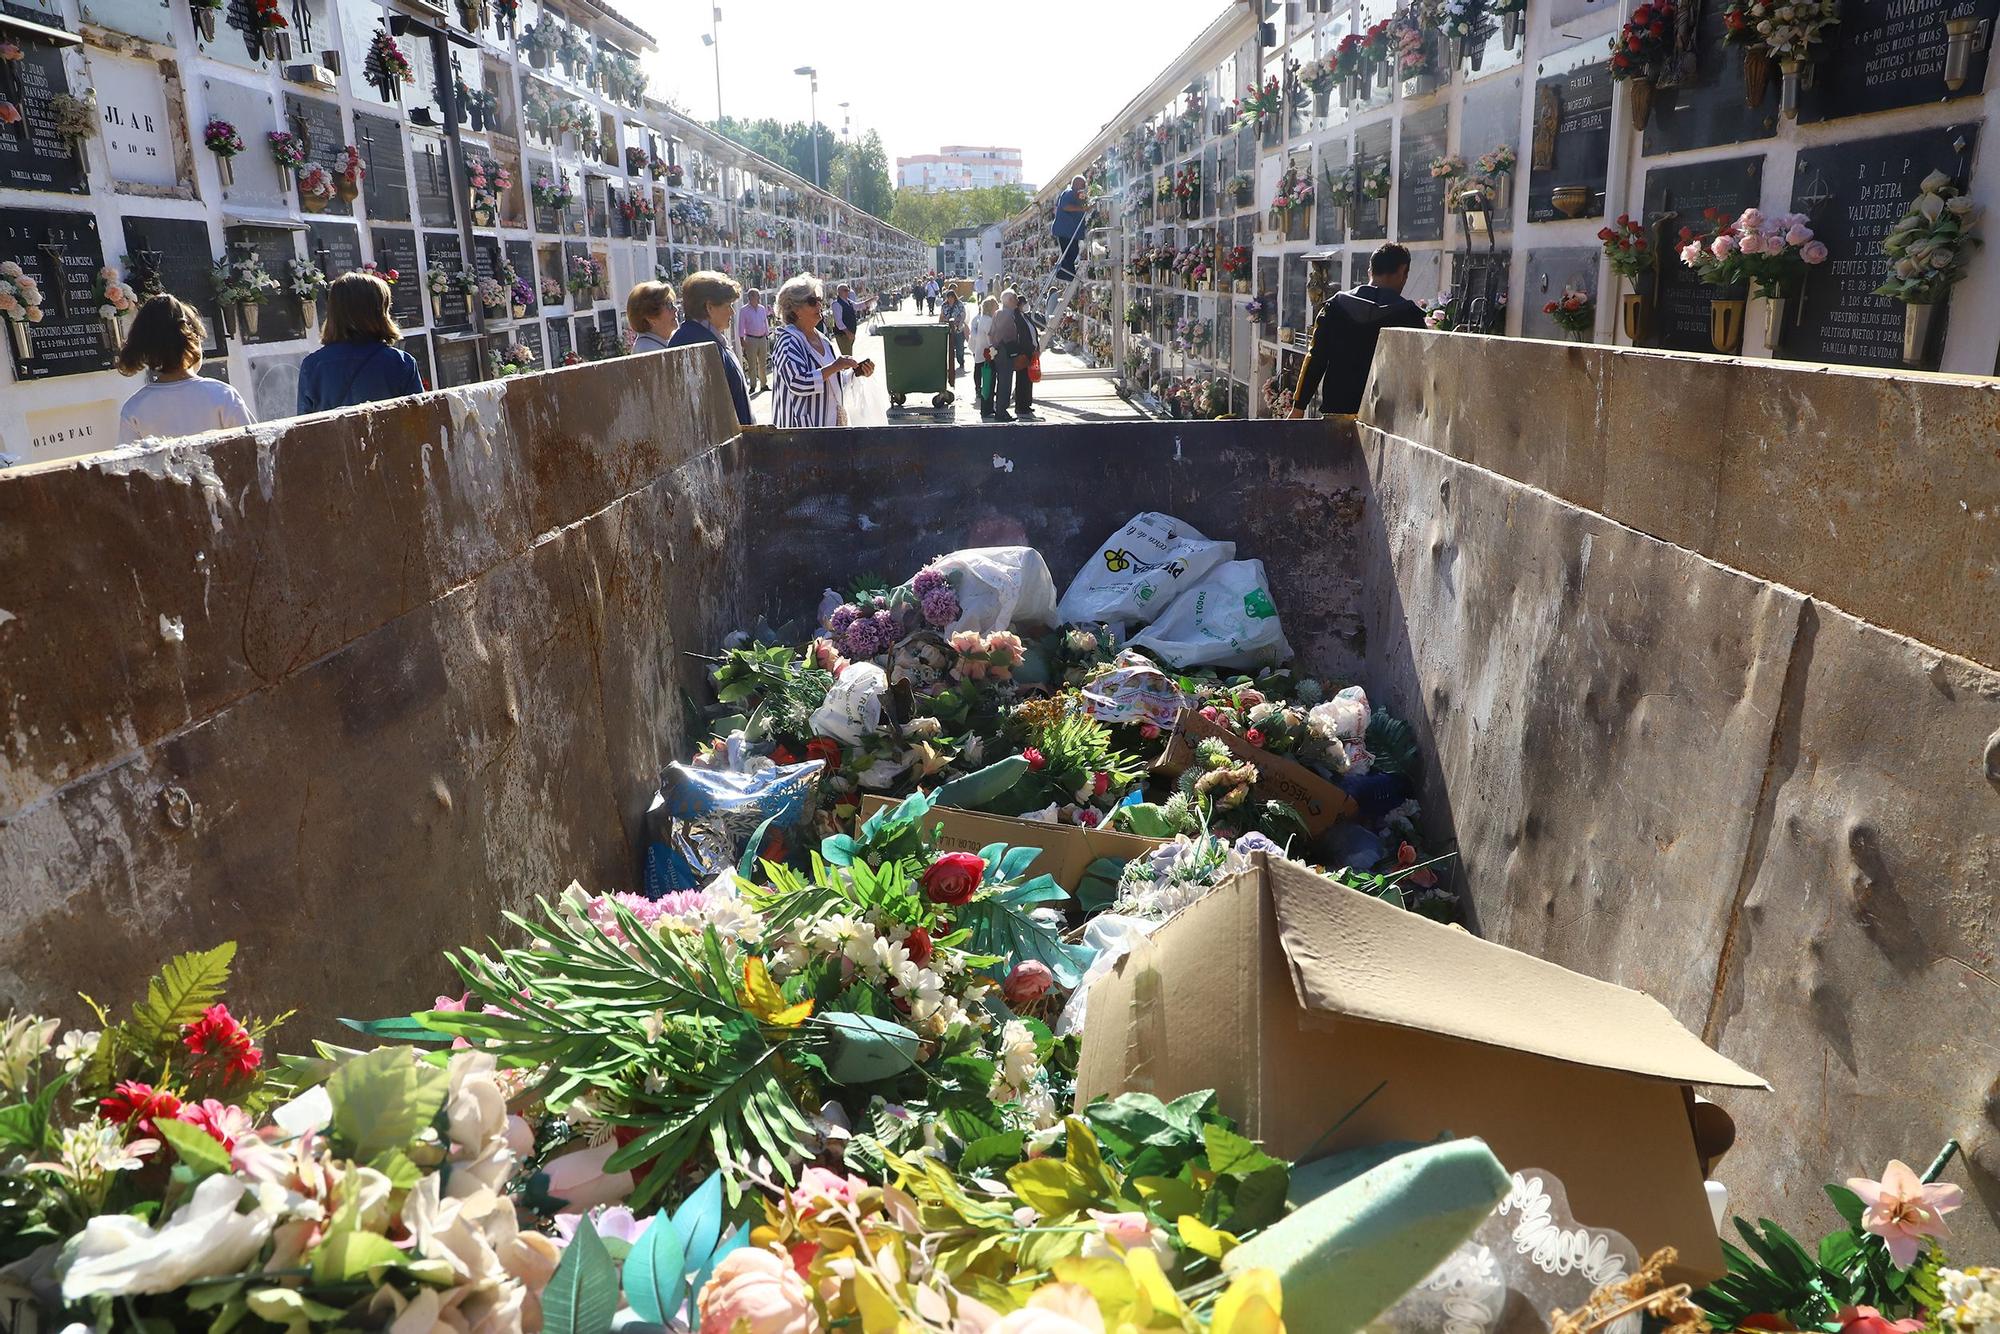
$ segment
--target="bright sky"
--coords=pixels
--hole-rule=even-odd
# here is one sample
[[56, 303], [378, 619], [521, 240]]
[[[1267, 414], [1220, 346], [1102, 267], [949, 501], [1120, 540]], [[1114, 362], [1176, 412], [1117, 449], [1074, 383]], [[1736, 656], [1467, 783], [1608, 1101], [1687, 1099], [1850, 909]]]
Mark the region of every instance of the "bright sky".
[[[945, 143], [1020, 147], [1028, 180], [1041, 185], [1223, 11], [1230, 0], [1152, 0], [1138, 8], [1108, 0], [854, 0], [718, 0], [723, 110], [733, 117], [802, 120], [808, 117], [809, 81], [791, 71], [802, 65], [819, 68], [818, 117], [838, 134], [845, 113], [857, 135], [872, 127], [882, 135], [893, 175], [896, 156], [935, 152]], [[608, 0], [656, 38], [659, 49], [649, 67], [655, 83], [698, 119], [709, 119], [716, 111], [715, 58], [700, 39], [710, 31], [708, 0]], [[990, 63], [997, 54], [1008, 61], [1004, 76]]]

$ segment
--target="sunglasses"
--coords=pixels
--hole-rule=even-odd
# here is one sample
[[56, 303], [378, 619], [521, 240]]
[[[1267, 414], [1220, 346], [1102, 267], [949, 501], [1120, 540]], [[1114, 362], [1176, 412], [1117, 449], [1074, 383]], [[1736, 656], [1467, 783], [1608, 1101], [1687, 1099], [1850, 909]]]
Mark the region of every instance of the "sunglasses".
[[825, 303], [825, 298], [816, 296], [802, 299], [801, 304], [817, 307], [822, 307]]

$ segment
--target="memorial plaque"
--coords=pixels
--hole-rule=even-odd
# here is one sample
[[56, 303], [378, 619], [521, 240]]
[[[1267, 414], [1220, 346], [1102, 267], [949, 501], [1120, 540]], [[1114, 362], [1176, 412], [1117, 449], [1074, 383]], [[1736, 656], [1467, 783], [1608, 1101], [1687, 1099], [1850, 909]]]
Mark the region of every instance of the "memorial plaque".
[[541, 326], [537, 321], [527, 320], [516, 326], [511, 335], [513, 340], [529, 348], [535, 355], [535, 364], [538, 369], [547, 369], [549, 364], [544, 352]]
[[[290, 262], [298, 256], [293, 232], [288, 229], [242, 225], [225, 229], [226, 253], [235, 258], [246, 244], [256, 254], [269, 274], [288, 290], [292, 277]], [[303, 316], [298, 303], [287, 295], [281, 295], [260, 304], [257, 335], [241, 339], [246, 343], [259, 345], [293, 340], [304, 336]]]
[[[339, 106], [333, 102], [287, 93], [284, 98], [285, 124], [293, 135], [303, 140], [309, 162], [323, 166], [332, 175], [339, 150], [347, 144]], [[353, 217], [353, 206], [336, 196], [326, 202], [322, 212], [330, 216]], [[365, 161], [363, 183], [367, 180]]]
[[[1596, 301], [1598, 274], [1603, 249], [1597, 246], [1532, 249], [1526, 255], [1526, 293], [1523, 299], [1520, 334], [1525, 337], [1567, 341], [1570, 337], [1544, 309], [1548, 302], [1559, 300], [1566, 287], [1588, 292]], [[1587, 334], [1581, 341], [1592, 341]]]
[[1563, 36], [1573, 38], [1589, 36], [1594, 28], [1605, 35], [1619, 25], [1634, 6], [1622, 4], [1621, 0], [1551, 0], [1548, 12], [1549, 21]]
[[607, 209], [610, 237], [629, 240], [633, 233], [631, 220], [624, 216], [619, 205], [629, 196], [629, 191], [613, 188], [608, 190]]
[[[531, 290], [538, 288], [533, 243], [526, 240], [508, 240], [506, 244], [506, 255], [518, 277], [528, 285]], [[531, 313], [537, 309], [539, 302], [539, 292], [535, 291], [527, 306]]]
[[1219, 165], [1218, 152], [1212, 143], [1203, 152], [1200, 182], [1200, 202], [1198, 211], [1203, 217], [1222, 211], [1221, 192], [1222, 179], [1217, 175]]
[[585, 361], [595, 361], [601, 356], [597, 342], [598, 337], [594, 316], [586, 314], [575, 317], [572, 324], [573, 334], [572, 346], [577, 354]]
[[412, 132], [413, 179], [418, 203], [418, 220], [426, 227], [450, 226], [456, 221], [455, 202], [446, 144], [440, 136], [423, 132]]
[[109, 450], [118, 445], [122, 400], [106, 398], [79, 404], [68, 404], [30, 411], [23, 415], [29, 451], [23, 462], [38, 463]]
[[[450, 293], [443, 297], [441, 303], [433, 302], [429, 297], [428, 274], [433, 268], [456, 274], [464, 270], [464, 258], [459, 246], [459, 237], [454, 233], [426, 232], [423, 237], [425, 260], [423, 273], [419, 275], [419, 285], [431, 314], [433, 326], [447, 331], [468, 328], [471, 320], [466, 301], [460, 294]], [[442, 339], [437, 347], [441, 375], [444, 359]]]
[[181, 184], [175, 149], [175, 111], [169, 106], [162, 69], [156, 62], [120, 57], [92, 49], [89, 60], [90, 76], [97, 93], [101, 119], [100, 139], [109, 162], [114, 181], [169, 189]]
[[1446, 154], [1448, 106], [1439, 106], [1426, 111], [1404, 116], [1401, 120], [1401, 144], [1396, 233], [1398, 241], [1435, 241], [1443, 238], [1445, 215], [1445, 182], [1431, 175], [1431, 161]]
[[1505, 333], [1510, 300], [1509, 283], [1511, 252], [1504, 250], [1458, 255], [1455, 260], [1456, 272], [1453, 293], [1460, 303], [1460, 328], [1474, 332]]
[[[41, 286], [44, 321], [26, 327], [32, 344], [28, 355], [21, 356], [17, 344], [10, 348], [17, 380], [37, 379], [108, 369], [116, 351], [105, 344], [93, 294], [97, 272], [104, 264], [103, 249], [95, 218], [87, 213], [53, 210], [0, 209], [0, 259], [15, 262]], [[11, 324], [0, 337], [14, 333]]]
[[[1886, 278], [1888, 263], [1880, 244], [1919, 193], [1919, 183], [1934, 170], [1953, 176], [1962, 189], [1970, 178], [1977, 127], [1969, 125], [1914, 132], [1799, 151], [1789, 209], [1808, 214], [1814, 235], [1829, 248], [1827, 262], [1808, 268], [1802, 294], [1794, 299], [1778, 356], [1854, 365], [1900, 366], [1905, 305], [1871, 293]], [[1950, 307], [1946, 304], [1934, 322], [1941, 324]], [[1941, 348], [1943, 329], [1931, 335]]]
[[8, 72], [17, 83], [20, 96], [9, 98], [24, 117], [12, 127], [0, 127], [0, 188], [58, 193], [86, 194], [85, 164], [75, 153], [68, 139], [56, 132], [48, 106], [50, 97], [70, 92], [59, 48], [11, 30], [4, 35], [22, 49], [22, 59], [7, 62]]
[[375, 221], [408, 222], [411, 216], [409, 171], [405, 161], [402, 128], [399, 122], [385, 117], [355, 113], [356, 143], [364, 165], [363, 200], [368, 217]]
[[475, 235], [473, 243], [474, 274], [480, 278], [497, 278], [501, 260], [500, 242], [496, 237]]
[[589, 236], [603, 237], [608, 234], [608, 187], [604, 177], [587, 173], [584, 177], [584, 194], [586, 225]]
[[1317, 206], [1314, 241], [1320, 245], [1337, 244], [1344, 239], [1347, 218], [1353, 205], [1336, 205], [1333, 200], [1333, 192], [1337, 184], [1352, 184], [1349, 166], [1348, 145], [1345, 138], [1321, 141], [1318, 147], [1318, 174], [1315, 184]]
[[1515, 150], [1517, 162], [1515, 174], [1495, 180], [1492, 225], [1497, 230], [1507, 230], [1512, 225], [1511, 202], [1515, 186], [1525, 168], [1526, 151], [1520, 136], [1521, 74], [1517, 71], [1500, 78], [1486, 80], [1466, 90], [1461, 116], [1459, 152], [1466, 162], [1468, 174], [1475, 174], [1479, 157], [1504, 145]]
[[1711, 2], [1702, 6], [1694, 49], [1696, 69], [1679, 84], [1657, 90], [1652, 114], [1643, 137], [1643, 153], [1647, 156], [1767, 138], [1775, 135], [1778, 116], [1778, 73], [1774, 67], [1764, 103], [1754, 109], [1746, 105], [1739, 50], [1724, 45], [1725, 5]]
[[211, 265], [217, 249], [204, 220], [159, 218], [129, 215], [122, 219], [125, 246], [122, 267], [126, 282], [137, 282], [141, 267], [152, 266], [163, 291], [195, 306], [206, 325], [208, 335], [204, 350], [213, 355], [226, 349], [220, 306], [215, 299]]
[[217, 78], [202, 79], [205, 116], [227, 120], [236, 127], [247, 149], [233, 158], [233, 184], [220, 189], [224, 203], [290, 211], [293, 206], [289, 176], [281, 176], [267, 145], [266, 134], [279, 128], [279, 113], [273, 96], [261, 89], [249, 88]]
[[564, 359], [574, 348], [568, 319], [557, 318], [546, 320], [546, 365], [553, 368], [562, 364]]
[[[1524, 13], [1521, 17], [1520, 30], [1511, 50], [1506, 47], [1498, 18], [1482, 10], [1477, 15], [1472, 35], [1465, 40], [1466, 59], [1463, 68], [1463, 77], [1469, 84], [1518, 68], [1524, 63], [1527, 44], [1524, 36], [1529, 17]], [[1565, 39], [1581, 35], [1573, 32], [1561, 32]]]
[[1603, 217], [1611, 134], [1612, 82], [1606, 62], [1595, 61], [1536, 79], [1529, 142], [1524, 153], [1516, 149], [1529, 171], [1528, 222], [1547, 222], [1567, 217], [1553, 205], [1553, 192], [1559, 186], [1581, 186], [1591, 192], [1589, 200], [1577, 217]]
[[[1983, 91], [1994, 27], [2000, 25], [2000, 0], [1845, 0], [1824, 53], [1812, 70], [1812, 86], [1802, 87], [1799, 99], [1800, 121], [1812, 122], [1978, 95]], [[1988, 46], [1972, 50], [1964, 83], [1956, 90], [1947, 89], [1943, 78], [1947, 48], [1946, 21], [1971, 19], [1988, 33]], [[1778, 75], [1774, 70], [1770, 98], [1776, 102]]]
[[399, 346], [415, 360], [424, 389], [429, 390], [437, 388], [437, 381], [431, 358], [431, 339], [427, 333], [420, 332], [406, 333]]
[[248, 68], [263, 68], [263, 49], [261, 28], [257, 20], [255, 0], [225, 0], [217, 30], [216, 40], [212, 43], [204, 42], [196, 29], [197, 45], [206, 55]]
[[299, 368], [306, 352], [292, 352], [250, 358], [248, 399], [255, 419], [267, 422], [296, 415], [298, 410], [298, 390]]
[[[1391, 123], [1379, 122], [1362, 128], [1356, 134], [1355, 155], [1357, 189], [1378, 168], [1386, 170], [1391, 166], [1390, 141]], [[1356, 240], [1386, 240], [1389, 234], [1390, 201], [1388, 197], [1378, 198], [1360, 190], [1350, 213], [1349, 232]]]
[[1678, 261], [1676, 238], [1681, 227], [1706, 230], [1705, 209], [1713, 208], [1729, 218], [1758, 203], [1764, 158], [1762, 154], [1677, 167], [1654, 168], [1645, 174], [1644, 218], [1647, 223], [1664, 222], [1652, 345], [1683, 351], [1713, 352], [1710, 336], [1710, 300], [1717, 296], [1742, 296], [1743, 290], [1714, 288], [1700, 282], [1693, 270]]
[[[531, 221], [533, 230], [546, 234], [561, 234], [565, 229], [564, 219], [554, 208], [533, 202]], [[552, 182], [556, 180], [556, 168], [547, 160], [532, 160], [526, 165], [527, 195], [532, 204], [533, 196], [533, 182], [539, 178], [545, 178]]]
[[82, 0], [79, 11], [84, 22], [153, 42], [170, 43], [173, 37], [173, 27], [168, 0]]
[[397, 270], [399, 278], [392, 286], [392, 310], [399, 325], [407, 329], [419, 327], [425, 323], [427, 304], [424, 276], [414, 231], [371, 227], [368, 232], [374, 261], [381, 270]]
[[1412, 253], [1409, 278], [1403, 294], [1414, 302], [1433, 299], [1442, 289], [1443, 269], [1443, 252], [1436, 250], [1420, 250]]
[[350, 224], [322, 221], [308, 221], [306, 249], [314, 263], [319, 265], [329, 280], [360, 268], [363, 262], [357, 227]]
[[437, 387], [446, 388], [474, 383], [484, 378], [484, 369], [480, 352], [482, 340], [472, 336], [456, 337], [446, 336], [438, 339], [435, 348], [437, 367]]
[[620, 352], [618, 315], [615, 310], [602, 310], [596, 315], [597, 353], [598, 357], [608, 357], [616, 355]]

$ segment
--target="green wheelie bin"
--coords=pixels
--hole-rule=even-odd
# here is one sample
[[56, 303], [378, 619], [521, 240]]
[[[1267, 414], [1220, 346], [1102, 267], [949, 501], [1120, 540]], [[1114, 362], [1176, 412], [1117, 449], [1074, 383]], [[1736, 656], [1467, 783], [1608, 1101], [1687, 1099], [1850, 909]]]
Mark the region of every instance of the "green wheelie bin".
[[949, 407], [956, 398], [948, 383], [949, 329], [941, 321], [886, 325], [881, 331], [887, 392], [893, 407], [902, 408], [908, 395], [933, 393], [932, 407]]

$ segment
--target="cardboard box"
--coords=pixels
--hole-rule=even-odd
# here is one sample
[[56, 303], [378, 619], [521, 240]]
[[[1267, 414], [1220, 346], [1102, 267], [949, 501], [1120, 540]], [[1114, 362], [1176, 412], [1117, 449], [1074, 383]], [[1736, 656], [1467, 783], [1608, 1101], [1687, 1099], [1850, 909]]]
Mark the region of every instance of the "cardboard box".
[[[1483, 1137], [1508, 1169], [1542, 1168], [1562, 1179], [1578, 1222], [1623, 1231], [1644, 1256], [1667, 1244], [1678, 1249], [1682, 1276], [1697, 1283], [1721, 1275], [1724, 1265], [1705, 1194], [1693, 1112], [1693, 1084], [1768, 1089], [1764, 1081], [1711, 1050], [1646, 995], [1575, 973], [1341, 887], [1296, 864], [1259, 858], [1260, 863], [1177, 916], [1093, 986], [1077, 1082], [1077, 1103], [1134, 1089], [1166, 1098], [1213, 1087], [1222, 1108], [1273, 1153], [1299, 1159], [1389, 1140], [1426, 1141], [1442, 1133]], [[1380, 1084], [1385, 1086], [1335, 1133], [1328, 1132]]]
[[1184, 709], [1178, 714], [1174, 732], [1154, 771], [1176, 777], [1194, 762], [1194, 745], [1210, 737], [1222, 741], [1237, 758], [1257, 765], [1260, 778], [1251, 791], [1259, 800], [1282, 800], [1298, 810], [1310, 836], [1317, 837], [1339, 820], [1352, 818], [1358, 809], [1354, 800], [1343, 790], [1299, 763], [1254, 747], [1238, 735], [1201, 717], [1198, 712]]
[[[1147, 855], [1164, 840], [1109, 831], [965, 811], [954, 808], [934, 807], [926, 822], [942, 826], [939, 850], [976, 852], [995, 843], [1043, 848], [1043, 853], [1028, 867], [1028, 877], [1047, 873], [1073, 894], [1091, 863], [1103, 856], [1128, 860]], [[859, 808], [864, 820], [883, 807], [896, 804], [881, 796], [865, 795]]]

